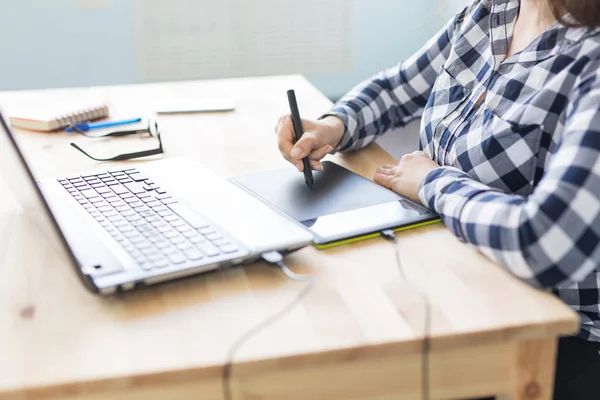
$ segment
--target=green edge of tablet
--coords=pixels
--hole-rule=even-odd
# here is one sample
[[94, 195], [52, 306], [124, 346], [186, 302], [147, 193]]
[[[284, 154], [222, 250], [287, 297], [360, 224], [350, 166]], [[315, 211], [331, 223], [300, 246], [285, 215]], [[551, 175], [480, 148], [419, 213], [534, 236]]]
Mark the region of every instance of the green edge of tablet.
[[[369, 234], [355, 237], [338, 241], [320, 245], [316, 244], [312, 245], [318, 249], [327, 249], [338, 246], [365, 240], [375, 238], [380, 236], [380, 233], [373, 233]], [[427, 221], [392, 229], [394, 232], [398, 232], [425, 226], [430, 225], [437, 223], [441, 221], [441, 219], [437, 219], [433, 220]]]

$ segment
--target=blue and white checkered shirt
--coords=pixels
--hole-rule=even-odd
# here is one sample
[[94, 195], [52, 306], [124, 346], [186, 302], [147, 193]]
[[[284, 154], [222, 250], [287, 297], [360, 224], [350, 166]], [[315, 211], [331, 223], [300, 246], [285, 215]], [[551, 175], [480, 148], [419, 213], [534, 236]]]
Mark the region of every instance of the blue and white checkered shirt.
[[[343, 151], [364, 147], [391, 128], [402, 126], [421, 116], [420, 148], [441, 166], [426, 177], [419, 190], [420, 201], [439, 214], [447, 227], [460, 239], [467, 242], [523, 280], [537, 287], [549, 288], [580, 314], [582, 325], [580, 337], [600, 342], [600, 28], [568, 28], [556, 22], [525, 49], [505, 59], [520, 6], [520, 0], [478, 0], [458, 15], [414, 56], [360, 84], [338, 102], [330, 113], [342, 119], [347, 129], [337, 150]], [[478, 106], [476, 101], [485, 93], [484, 101]]]

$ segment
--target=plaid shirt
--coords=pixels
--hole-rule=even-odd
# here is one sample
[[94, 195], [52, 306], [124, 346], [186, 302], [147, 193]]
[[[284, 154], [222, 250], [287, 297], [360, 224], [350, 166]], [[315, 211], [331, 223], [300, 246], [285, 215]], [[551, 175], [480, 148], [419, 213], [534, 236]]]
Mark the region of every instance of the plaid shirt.
[[[460, 239], [473, 245], [480, 251], [532, 286], [551, 289], [580, 315], [582, 326], [579, 335], [589, 340], [600, 341], [600, 28], [571, 28], [555, 23], [525, 49], [506, 58], [520, 4], [520, 0], [478, 0], [454, 18], [413, 57], [359, 85], [337, 103], [330, 113], [342, 119], [347, 129], [337, 151], [362, 148], [388, 130], [421, 117], [420, 148], [441, 166], [426, 177], [419, 190], [419, 200], [440, 215], [445, 225]], [[476, 101], [485, 93], [485, 100], [478, 106]]]

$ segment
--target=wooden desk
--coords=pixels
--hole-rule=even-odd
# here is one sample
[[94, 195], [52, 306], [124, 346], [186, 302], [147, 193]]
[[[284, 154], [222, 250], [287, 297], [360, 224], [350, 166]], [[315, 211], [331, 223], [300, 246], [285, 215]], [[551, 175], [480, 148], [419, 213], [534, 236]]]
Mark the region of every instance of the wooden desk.
[[[66, 261], [58, 256], [0, 186], [0, 330], [0, 399], [221, 399], [221, 373], [227, 350], [240, 335], [261, 320], [277, 311], [302, 289], [302, 284], [288, 280], [279, 270], [261, 264], [188, 279], [116, 297], [102, 298], [87, 293]], [[292, 312], [247, 343], [238, 353], [233, 369], [233, 399], [420, 399], [424, 305], [399, 277], [392, 244], [381, 239], [372, 240], [323, 251], [307, 247], [286, 259], [294, 271], [316, 275], [316, 287]], [[406, 274], [430, 295], [433, 311], [430, 365], [431, 399], [454, 399], [501, 393], [515, 399], [550, 399], [557, 336], [577, 330], [577, 316], [552, 295], [532, 289], [457, 240], [441, 224], [398, 234]], [[197, 158], [225, 176], [286, 166], [277, 149], [273, 129], [278, 116], [287, 112], [285, 90], [295, 88], [303, 117], [315, 118], [332, 104], [300, 76], [268, 78], [0, 93], [0, 104], [9, 109], [34, 100], [53, 102], [94, 99], [107, 100], [117, 117], [151, 111], [156, 101], [178, 96], [231, 97], [238, 103], [235, 113], [168, 116], [159, 117], [167, 156], [184, 155]], [[19, 138], [40, 177], [97, 168], [99, 164], [87, 159], [68, 146], [69, 136], [18, 132]], [[369, 178], [376, 167], [392, 158], [375, 145], [361, 152], [332, 158]], [[23, 307], [35, 306], [33, 317], [22, 314]]]

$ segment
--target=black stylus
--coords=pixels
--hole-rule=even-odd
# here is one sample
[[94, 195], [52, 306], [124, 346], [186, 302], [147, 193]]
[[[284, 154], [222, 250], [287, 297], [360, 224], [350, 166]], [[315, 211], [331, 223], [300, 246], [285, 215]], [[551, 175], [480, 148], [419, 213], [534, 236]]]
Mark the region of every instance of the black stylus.
[[[295, 94], [294, 90], [288, 90], [287, 93], [293, 125], [295, 138], [296, 143], [302, 136], [304, 131], [303, 130], [302, 122], [300, 116]], [[312, 190], [314, 182], [312, 174], [312, 170], [310, 164], [308, 156], [307, 156], [302, 159], [304, 168], [303, 172], [306, 184]]]

